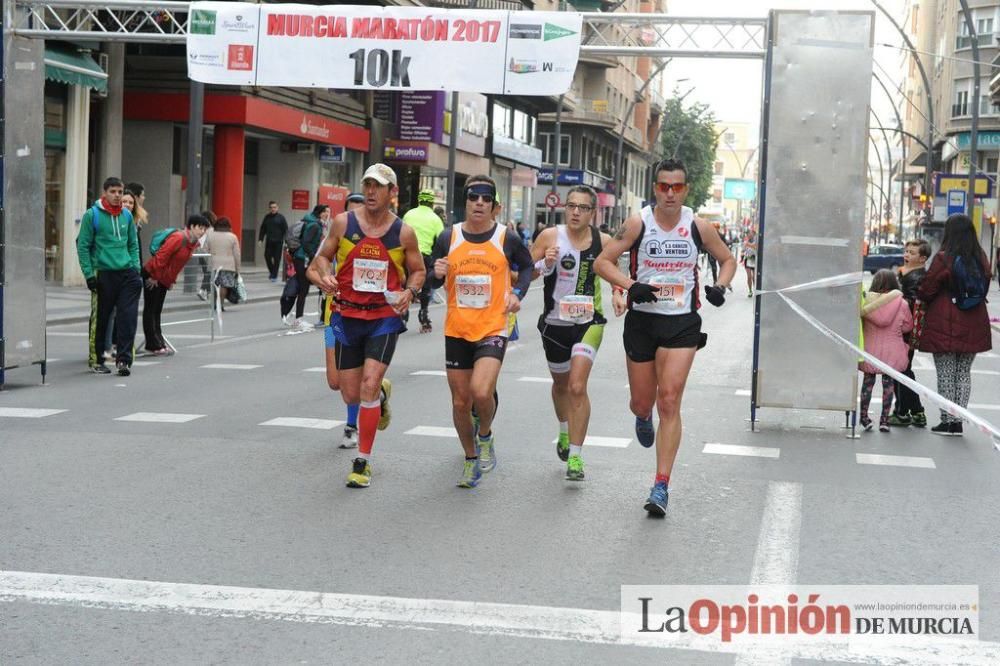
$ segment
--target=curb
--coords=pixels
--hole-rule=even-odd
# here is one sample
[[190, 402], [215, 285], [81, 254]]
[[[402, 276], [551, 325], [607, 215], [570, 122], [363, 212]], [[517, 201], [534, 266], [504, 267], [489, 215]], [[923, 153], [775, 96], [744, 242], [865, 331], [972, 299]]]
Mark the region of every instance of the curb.
[[[50, 326], [81, 323], [89, 322], [90, 317], [89, 313], [84, 315], [70, 315], [56, 316], [46, 319], [46, 327]], [[207, 311], [208, 307], [203, 303], [197, 304], [188, 304], [164, 307], [163, 314], [184, 312]], [[276, 303], [280, 297], [280, 293], [276, 295], [252, 297], [248, 298], [246, 302], [240, 305], [245, 305], [273, 301]], [[141, 325], [141, 319], [142, 309], [141, 306], [138, 310]]]

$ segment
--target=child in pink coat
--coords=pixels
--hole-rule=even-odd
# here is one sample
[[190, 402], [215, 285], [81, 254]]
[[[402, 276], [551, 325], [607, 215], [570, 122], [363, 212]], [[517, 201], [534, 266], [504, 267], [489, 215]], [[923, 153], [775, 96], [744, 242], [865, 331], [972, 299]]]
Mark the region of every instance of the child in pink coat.
[[[862, 320], [865, 351], [892, 368], [899, 371], [905, 370], [908, 364], [908, 346], [903, 336], [913, 329], [912, 315], [907, 301], [903, 298], [898, 280], [892, 271], [885, 269], [876, 272], [862, 307]], [[881, 374], [882, 370], [863, 360], [858, 366], [864, 374], [861, 395], [861, 413], [860, 422], [865, 431], [870, 431], [872, 427], [869, 410], [876, 375]], [[890, 376], [882, 374], [882, 406], [879, 428], [880, 432], [889, 432], [889, 421], [894, 391], [894, 381]]]

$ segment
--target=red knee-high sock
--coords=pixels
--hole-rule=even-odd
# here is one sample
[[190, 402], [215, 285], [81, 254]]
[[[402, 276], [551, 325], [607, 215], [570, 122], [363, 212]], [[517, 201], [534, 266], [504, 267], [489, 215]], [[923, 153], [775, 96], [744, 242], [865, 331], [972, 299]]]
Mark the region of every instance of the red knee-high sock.
[[360, 406], [358, 420], [359, 452], [359, 456], [366, 459], [370, 457], [378, 424], [381, 414], [381, 408], [379, 399], [371, 402], [361, 401]]

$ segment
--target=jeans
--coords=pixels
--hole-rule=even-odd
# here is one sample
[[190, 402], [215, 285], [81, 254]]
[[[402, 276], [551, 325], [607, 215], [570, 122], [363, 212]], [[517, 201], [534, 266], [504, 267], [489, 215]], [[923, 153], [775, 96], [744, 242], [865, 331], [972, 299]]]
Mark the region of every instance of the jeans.
[[123, 362], [131, 367], [133, 358], [132, 353], [137, 324], [139, 294], [142, 288], [142, 281], [139, 274], [134, 268], [115, 271], [99, 271], [97, 277], [98, 282], [97, 297], [97, 314], [94, 341], [96, 363], [102, 363], [108, 327], [112, 325], [112, 314], [114, 310], [115, 343], [117, 347], [116, 362]]
[[[144, 285], [143, 329], [145, 337], [145, 350], [150, 351], [155, 351], [168, 347], [162, 335], [161, 317], [167, 289], [161, 285], [151, 288]], [[144, 272], [143, 277], [144, 281], [148, 275]]]

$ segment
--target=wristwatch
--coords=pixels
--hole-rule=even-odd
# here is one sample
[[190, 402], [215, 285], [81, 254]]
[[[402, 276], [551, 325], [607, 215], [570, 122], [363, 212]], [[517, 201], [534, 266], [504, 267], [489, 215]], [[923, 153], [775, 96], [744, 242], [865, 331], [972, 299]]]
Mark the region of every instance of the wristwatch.
[[413, 299], [415, 299], [419, 298], [420, 290], [412, 286], [407, 288], [411, 293], [413, 297]]

